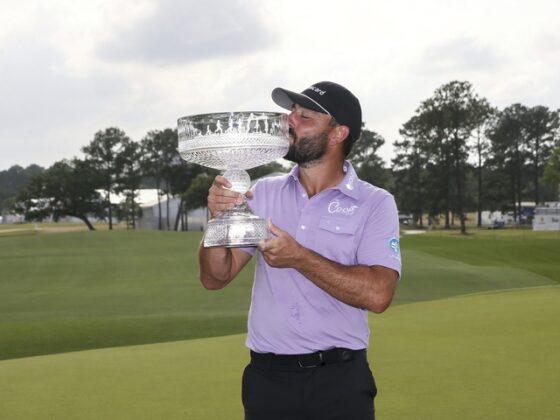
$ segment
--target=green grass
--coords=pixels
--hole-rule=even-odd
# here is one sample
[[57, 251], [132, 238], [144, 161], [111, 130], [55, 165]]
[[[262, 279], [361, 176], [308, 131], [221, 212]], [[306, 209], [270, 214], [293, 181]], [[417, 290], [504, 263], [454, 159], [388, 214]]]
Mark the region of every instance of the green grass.
[[[56, 233], [58, 225], [38, 230], [29, 225], [22, 231], [0, 232], [0, 418], [15, 419], [62, 418], [99, 419], [241, 419], [240, 377], [248, 356], [243, 341], [252, 280], [252, 265], [226, 289], [215, 293], [202, 289], [197, 278], [196, 250], [200, 239], [200, 233], [181, 233], [114, 231]], [[372, 341], [369, 357], [381, 392], [376, 401], [379, 417], [395, 420], [532, 419], [557, 420], [560, 416], [556, 393], [560, 386], [560, 366], [556, 361], [560, 338], [557, 320], [560, 316], [560, 234], [547, 232], [474, 230], [467, 236], [441, 231], [402, 238], [404, 272], [392, 307], [383, 315], [370, 315]]]
[[[220, 292], [208, 292], [201, 287], [197, 278], [196, 249], [200, 240], [200, 233], [183, 233], [116, 231], [79, 232], [46, 234], [47, 228], [29, 235], [14, 236], [0, 234], [0, 360], [71, 351], [198, 338], [245, 332], [252, 276], [252, 265], [232, 284]], [[483, 291], [555, 284], [560, 280], [560, 268], [556, 258], [560, 253], [560, 241], [553, 235], [529, 232], [493, 231], [479, 231], [464, 238], [455, 234], [430, 233], [420, 236], [407, 236], [402, 239], [404, 271], [395, 299], [395, 304], [437, 299]]]
[[[536, 288], [509, 290], [396, 306], [381, 315], [370, 315], [370, 322], [373, 335], [369, 357], [380, 391], [376, 402], [379, 418], [395, 420], [469, 420], [474, 419], [497, 420], [560, 419], [560, 407], [557, 403], [557, 391], [560, 386], [560, 366], [557, 362], [557, 350], [560, 346], [560, 335], [556, 321], [560, 316], [560, 285]], [[241, 419], [240, 376], [249, 356], [243, 345], [244, 335], [88, 351], [0, 361], [0, 396], [0, 418], [14, 419], [65, 418], [96, 419], [187, 419], [192, 420]]]
[[198, 282], [196, 254], [200, 233], [167, 233], [159, 232], [103, 231], [8, 237], [0, 237], [0, 359], [94, 348], [166, 341], [238, 333], [244, 331], [250, 296], [248, 292], [252, 277], [249, 267], [236, 281], [237, 285], [216, 293], [205, 291]]
[[372, 362], [379, 378], [378, 383], [382, 391], [379, 400], [380, 417], [395, 420], [479, 419], [492, 420], [532, 419], [551, 420], [560, 418], [560, 406], [557, 402], [557, 391], [560, 386], [560, 366], [557, 362], [557, 350], [560, 346], [560, 332], [557, 321], [560, 316], [560, 285], [536, 288], [514, 289], [399, 306], [373, 322]]
[[405, 236], [402, 240], [404, 250], [414, 250], [475, 266], [486, 267], [510, 267], [534, 273], [560, 283], [560, 262], [558, 257], [560, 253], [560, 232], [538, 232], [518, 230], [485, 231], [480, 230], [465, 236], [437, 231], [429, 234], [414, 236]]

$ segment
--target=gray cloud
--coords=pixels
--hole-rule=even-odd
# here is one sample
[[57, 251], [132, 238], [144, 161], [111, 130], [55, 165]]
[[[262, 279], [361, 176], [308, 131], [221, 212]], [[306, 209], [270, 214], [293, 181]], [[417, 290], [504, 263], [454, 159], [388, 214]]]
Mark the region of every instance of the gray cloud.
[[136, 23], [134, 27], [116, 32], [112, 39], [102, 45], [98, 50], [101, 58], [118, 61], [137, 61], [155, 64], [180, 64], [227, 55], [249, 53], [270, 46], [273, 36], [262, 24], [252, 2], [247, 0], [162, 0], [157, 3], [157, 8], [152, 15]]
[[42, 164], [74, 155], [94, 133], [81, 131], [77, 128], [85, 121], [94, 121], [104, 113], [104, 108], [115, 98], [125, 94], [128, 88], [120, 77], [99, 72], [85, 77], [73, 76], [66, 71], [60, 52], [30, 36], [20, 36], [17, 43], [7, 46], [0, 55], [0, 66], [2, 73], [0, 80], [0, 112], [2, 123], [0, 127], [0, 168], [17, 163], [24, 164], [32, 162]]
[[500, 65], [502, 60], [498, 53], [489, 47], [481, 45], [473, 38], [462, 37], [464, 38], [456, 38], [446, 43], [428, 48], [425, 52], [422, 58], [422, 66], [428, 71], [485, 71], [496, 70]]

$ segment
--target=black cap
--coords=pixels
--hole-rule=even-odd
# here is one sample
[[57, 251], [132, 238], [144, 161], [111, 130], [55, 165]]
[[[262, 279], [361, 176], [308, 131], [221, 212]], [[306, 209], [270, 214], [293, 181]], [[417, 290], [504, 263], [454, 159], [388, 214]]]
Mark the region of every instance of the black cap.
[[346, 88], [338, 84], [327, 81], [323, 81], [314, 84], [300, 93], [293, 92], [282, 88], [275, 88], [272, 92], [272, 99], [278, 105], [286, 109], [290, 110], [294, 104], [323, 113], [330, 115], [340, 124], [347, 126], [350, 132], [350, 138], [354, 141], [358, 139], [361, 133], [362, 119], [361, 107], [358, 99]]

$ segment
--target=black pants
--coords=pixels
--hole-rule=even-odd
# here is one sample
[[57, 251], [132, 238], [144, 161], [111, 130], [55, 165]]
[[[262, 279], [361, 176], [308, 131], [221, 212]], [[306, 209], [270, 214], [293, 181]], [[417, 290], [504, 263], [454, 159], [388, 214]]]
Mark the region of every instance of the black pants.
[[253, 354], [252, 360], [244, 370], [242, 382], [242, 399], [245, 410], [245, 420], [374, 420], [374, 399], [377, 391], [372, 373], [367, 362], [365, 351], [356, 354], [350, 359], [330, 360], [316, 364], [308, 361], [291, 363], [275, 363], [260, 355]]

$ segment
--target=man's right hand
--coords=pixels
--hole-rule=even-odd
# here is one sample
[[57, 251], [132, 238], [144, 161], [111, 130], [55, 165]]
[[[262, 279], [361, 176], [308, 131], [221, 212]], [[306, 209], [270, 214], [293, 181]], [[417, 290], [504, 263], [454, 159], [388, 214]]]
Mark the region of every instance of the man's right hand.
[[[208, 208], [212, 216], [215, 217], [221, 212], [232, 208], [243, 203], [243, 196], [241, 193], [230, 190], [231, 184], [225, 177], [218, 175], [215, 179], [209, 191], [208, 198]], [[249, 191], [244, 195], [248, 198], [252, 198], [252, 193]]]
[[[204, 248], [202, 241], [199, 248], [199, 257], [200, 279], [205, 288], [212, 290], [221, 289], [231, 282], [235, 277], [243, 268], [251, 258], [251, 254], [237, 248], [219, 247], [212, 247]], [[219, 215], [219, 213], [232, 208], [239, 204], [243, 204], [244, 198], [242, 193], [230, 190], [231, 184], [224, 176], [217, 176], [209, 190], [208, 199], [208, 208], [213, 218]], [[252, 198], [252, 194], [250, 191], [244, 194], [248, 198]]]

